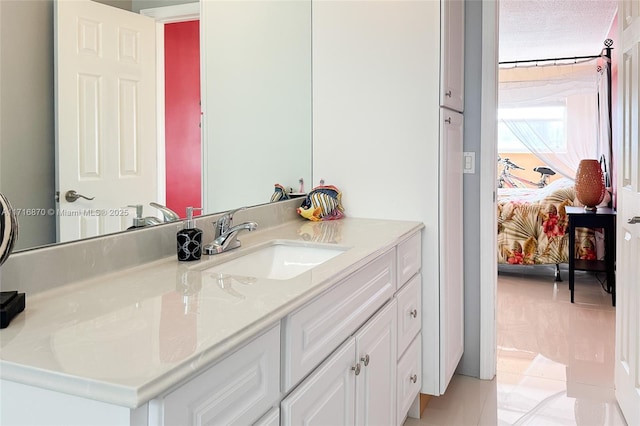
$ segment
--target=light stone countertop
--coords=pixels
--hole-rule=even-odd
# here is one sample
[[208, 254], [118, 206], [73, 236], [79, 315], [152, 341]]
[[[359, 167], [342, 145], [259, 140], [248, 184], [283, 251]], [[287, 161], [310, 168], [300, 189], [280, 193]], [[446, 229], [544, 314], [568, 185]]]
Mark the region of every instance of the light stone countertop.
[[[216, 256], [203, 256], [200, 261], [181, 263], [173, 256], [96, 278], [72, 283], [28, 297], [26, 310], [13, 319], [9, 327], [0, 331], [0, 378], [131, 408], [135, 408], [160, 395], [197, 374], [227, 353], [268, 328], [342, 279], [423, 227], [419, 222], [345, 218], [337, 221], [317, 222], [293, 220], [282, 225], [258, 231], [240, 233], [241, 248]], [[208, 269], [274, 239], [337, 245], [348, 249], [343, 253], [290, 280], [259, 279], [249, 282], [240, 278], [228, 280], [222, 286]]]

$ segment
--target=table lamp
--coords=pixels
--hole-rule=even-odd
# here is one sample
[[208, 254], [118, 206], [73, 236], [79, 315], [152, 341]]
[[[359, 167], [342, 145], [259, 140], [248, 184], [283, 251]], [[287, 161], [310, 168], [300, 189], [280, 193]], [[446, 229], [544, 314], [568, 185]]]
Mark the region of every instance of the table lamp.
[[575, 181], [575, 185], [576, 197], [581, 204], [583, 204], [586, 211], [596, 211], [598, 206], [603, 200], [606, 192], [603, 173], [599, 161], [594, 159], [585, 159], [580, 161], [576, 174]]

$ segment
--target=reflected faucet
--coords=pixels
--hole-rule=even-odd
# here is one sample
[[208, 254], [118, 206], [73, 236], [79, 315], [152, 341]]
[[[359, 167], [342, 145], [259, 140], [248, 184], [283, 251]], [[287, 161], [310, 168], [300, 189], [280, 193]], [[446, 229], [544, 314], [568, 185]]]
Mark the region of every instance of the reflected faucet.
[[179, 221], [180, 219], [179, 215], [172, 210], [167, 207], [162, 205], [155, 202], [150, 202], [149, 205], [156, 208], [157, 209], [162, 213], [164, 221], [160, 222], [159, 220], [159, 223], [164, 223], [168, 222]]
[[139, 205], [129, 205], [128, 207], [136, 208], [136, 214], [133, 220], [133, 225], [127, 229], [139, 228], [151, 225], [157, 225], [162, 223], [158, 218], [154, 217], [142, 217], [143, 205], [137, 204]]
[[128, 207], [136, 208], [136, 215], [133, 219], [133, 225], [129, 229], [161, 224], [180, 220], [179, 216], [174, 212], [170, 209], [155, 202], [151, 202], [150, 205], [160, 210], [163, 216], [163, 220], [153, 216], [142, 217], [143, 205], [139, 204], [135, 205], [129, 205]]
[[215, 233], [215, 238], [213, 242], [204, 246], [203, 251], [204, 254], [211, 255], [222, 253], [235, 248], [240, 247], [241, 243], [237, 238], [237, 234], [241, 231], [245, 230], [250, 231], [254, 231], [259, 225], [255, 222], [246, 222], [232, 227], [233, 221], [233, 214], [239, 210], [244, 210], [244, 207], [239, 209], [233, 210], [224, 214], [214, 223]]

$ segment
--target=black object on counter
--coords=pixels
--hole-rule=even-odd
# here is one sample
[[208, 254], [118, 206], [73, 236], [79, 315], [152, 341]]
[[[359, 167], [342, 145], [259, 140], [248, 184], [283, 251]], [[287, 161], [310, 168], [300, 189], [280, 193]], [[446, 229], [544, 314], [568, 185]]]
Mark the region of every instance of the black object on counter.
[[14, 317], [25, 309], [25, 293], [19, 293], [16, 291], [4, 291], [0, 293], [0, 328], [6, 328]]

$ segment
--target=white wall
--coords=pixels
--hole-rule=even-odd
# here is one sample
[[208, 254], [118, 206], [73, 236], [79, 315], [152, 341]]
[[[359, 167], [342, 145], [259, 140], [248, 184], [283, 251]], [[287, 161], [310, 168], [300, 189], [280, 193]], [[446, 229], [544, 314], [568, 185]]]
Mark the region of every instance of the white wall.
[[202, 3], [201, 16], [203, 106], [204, 140], [204, 165], [203, 169], [204, 207], [206, 212], [217, 212], [241, 206], [269, 202], [276, 183], [298, 190], [298, 182], [301, 177], [306, 181], [306, 189], [310, 189], [311, 149], [311, 1], [211, 1]]
[[[197, 0], [136, 0], [123, 0], [129, 2], [131, 8], [126, 10], [130, 10], [138, 14], [142, 9], [154, 8], [168, 6], [178, 5], [188, 3], [196, 3], [199, 1]], [[101, 0], [102, 3], [124, 1], [122, 0]]]
[[[424, 322], [439, 325], [438, 298], [438, 171], [440, 11], [438, 1], [374, 1], [338, 2], [317, 0], [313, 3], [313, 175], [316, 180], [322, 179], [342, 190], [345, 209], [348, 216], [423, 221], [426, 226], [423, 236], [423, 287], [435, 294], [432, 306], [423, 306]], [[439, 353], [438, 333], [423, 331], [423, 348], [432, 348], [427, 357], [430, 361], [422, 368], [431, 375], [423, 377], [423, 389], [438, 390]]]
[[[52, 40], [53, 22], [52, 1], [34, 0], [30, 1], [0, 1], [0, 28], [0, 94], [0, 171], [1, 191], [7, 196], [14, 209], [47, 209], [55, 207], [54, 198], [54, 127], [53, 104], [53, 44]], [[19, 214], [20, 231], [16, 249], [55, 242], [55, 215], [31, 215]]]

